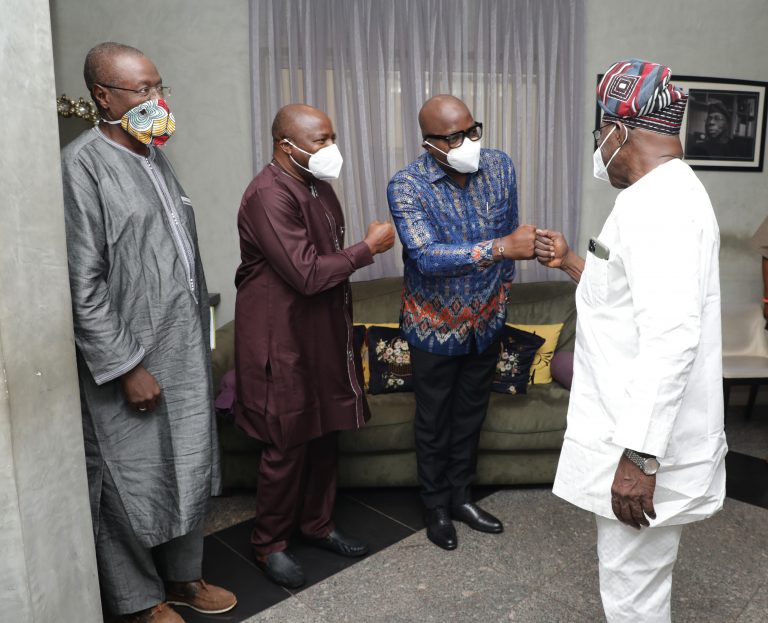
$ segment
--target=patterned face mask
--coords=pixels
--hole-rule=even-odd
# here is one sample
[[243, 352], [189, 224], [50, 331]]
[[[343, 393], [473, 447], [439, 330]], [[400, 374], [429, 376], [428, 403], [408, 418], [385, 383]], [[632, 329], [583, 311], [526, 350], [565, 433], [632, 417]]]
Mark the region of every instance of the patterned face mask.
[[175, 117], [170, 111], [164, 99], [153, 99], [142, 103], [127, 111], [120, 120], [113, 121], [102, 119], [103, 122], [114, 125], [119, 124], [129, 134], [144, 144], [163, 145], [175, 131]]

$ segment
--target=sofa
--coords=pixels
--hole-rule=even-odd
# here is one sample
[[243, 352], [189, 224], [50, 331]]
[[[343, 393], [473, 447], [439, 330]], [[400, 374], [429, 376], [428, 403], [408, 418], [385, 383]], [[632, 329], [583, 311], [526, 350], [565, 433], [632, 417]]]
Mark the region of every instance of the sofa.
[[[492, 393], [487, 416], [480, 435], [476, 485], [545, 484], [553, 481], [565, 429], [569, 391], [557, 382], [527, 385], [527, 393], [514, 395]], [[339, 486], [351, 487], [416, 486], [417, 482], [414, 431], [415, 400], [413, 393], [389, 393], [367, 396], [372, 417], [363, 429], [342, 432], [339, 437]], [[507, 315], [507, 323], [532, 324], [563, 324], [554, 352], [574, 352], [576, 313], [573, 283], [559, 282], [515, 283], [511, 289]], [[245, 435], [233, 424], [232, 417], [218, 415], [224, 488], [252, 488], [256, 486], [261, 443]], [[402, 278], [386, 278], [352, 284], [355, 323], [391, 323], [399, 321]], [[230, 322], [217, 330], [213, 362], [214, 387], [218, 387], [223, 374], [234, 367], [234, 323]]]

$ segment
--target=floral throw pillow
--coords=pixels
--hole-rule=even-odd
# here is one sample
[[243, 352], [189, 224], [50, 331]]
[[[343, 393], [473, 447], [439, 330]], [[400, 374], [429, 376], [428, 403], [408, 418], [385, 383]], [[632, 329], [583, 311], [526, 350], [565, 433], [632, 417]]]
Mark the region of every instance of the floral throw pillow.
[[370, 375], [368, 389], [370, 394], [380, 394], [398, 392], [412, 392], [413, 388], [410, 353], [407, 342], [401, 337], [399, 328], [370, 325], [367, 330], [366, 343], [367, 341]]
[[505, 325], [502, 332], [500, 352], [492, 387], [492, 391], [508, 394], [526, 394], [530, 376], [530, 370], [538, 350], [545, 342], [544, 338], [528, 332]]

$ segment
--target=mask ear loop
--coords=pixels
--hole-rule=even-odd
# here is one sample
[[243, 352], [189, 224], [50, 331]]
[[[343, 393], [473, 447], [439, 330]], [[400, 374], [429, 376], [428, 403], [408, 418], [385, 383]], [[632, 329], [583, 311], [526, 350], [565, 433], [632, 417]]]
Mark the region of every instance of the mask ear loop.
[[[286, 154], [293, 163], [300, 168], [305, 171], [313, 175], [311, 170], [309, 168], [305, 167], [300, 164], [293, 158], [291, 154]], [[285, 137], [279, 144], [286, 143], [292, 147], [310, 156], [312, 155], [298, 147]]]
[[425, 139], [424, 139], [422, 143], [422, 146], [427, 145], [438, 151], [443, 154], [447, 157], [448, 153], [435, 146]]
[[[605, 169], [607, 173], [608, 167], [611, 163], [620, 150], [626, 143], [628, 140], [628, 129], [626, 125], [622, 124], [622, 126], [625, 132], [625, 139], [623, 143], [619, 146], [609, 160], [605, 165]], [[606, 142], [615, 129], [616, 125], [614, 123], [614, 127], [609, 134], [600, 146], [600, 150], [602, 147]]]
[[[448, 153], [444, 151], [430, 143], [424, 138], [422, 145], [427, 145], [438, 151], [448, 157]], [[457, 169], [446, 161], [435, 158], [438, 162], [458, 172]]]

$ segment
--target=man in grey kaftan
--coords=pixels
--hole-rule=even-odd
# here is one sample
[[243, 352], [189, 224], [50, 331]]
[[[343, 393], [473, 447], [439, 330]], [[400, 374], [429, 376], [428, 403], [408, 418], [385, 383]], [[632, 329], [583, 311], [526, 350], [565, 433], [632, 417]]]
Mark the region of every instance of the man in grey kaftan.
[[[182, 605], [201, 605], [171, 593], [168, 582], [191, 584], [201, 578], [202, 525], [209, 496], [218, 492], [220, 484], [216, 429], [212, 406], [208, 296], [198, 246], [192, 205], [164, 155], [154, 145], [138, 145], [118, 126], [100, 125], [83, 133], [63, 150], [62, 159], [67, 240], [86, 456], [100, 578], [105, 606], [115, 614], [132, 616], [123, 620], [180, 621], [180, 617], [164, 605], [166, 601]], [[112, 53], [109, 82], [139, 89], [146, 80], [129, 72], [115, 77], [123, 51], [119, 45]], [[156, 390], [143, 400], [132, 399], [125, 378], [135, 370]], [[120, 118], [119, 102], [97, 97], [104, 94], [95, 81], [88, 85], [105, 119]], [[155, 67], [143, 55], [132, 59]], [[151, 91], [163, 88], [150, 79]]]

